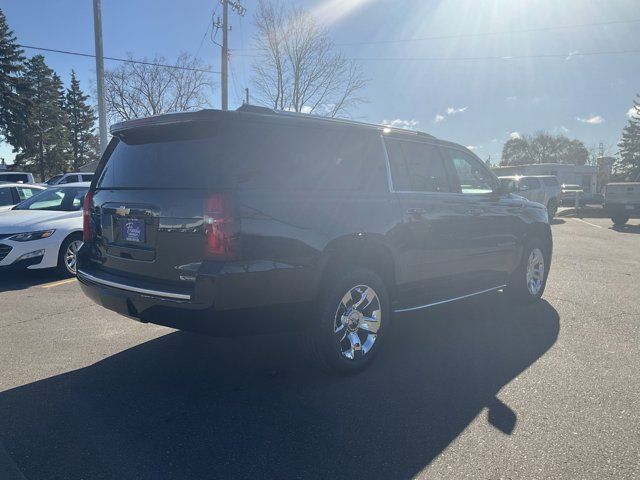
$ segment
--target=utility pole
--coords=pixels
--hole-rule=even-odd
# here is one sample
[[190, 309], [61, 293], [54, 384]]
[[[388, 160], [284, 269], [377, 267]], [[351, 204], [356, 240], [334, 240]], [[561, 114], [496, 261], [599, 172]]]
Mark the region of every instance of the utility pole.
[[221, 27], [223, 32], [221, 59], [221, 106], [222, 110], [228, 110], [228, 62], [229, 58], [228, 39], [228, 33], [230, 29], [228, 25], [228, 8], [230, 5], [234, 12], [243, 17], [247, 10], [241, 4], [239, 0], [220, 0], [223, 6], [223, 10], [222, 23]]
[[104, 153], [108, 143], [107, 132], [106, 117], [104, 95], [104, 67], [103, 50], [102, 29], [101, 0], [93, 0], [94, 22], [95, 50], [96, 66], [97, 84], [98, 106], [100, 154]]
[[250, 104], [249, 88], [245, 88], [246, 99], [245, 100], [245, 104], [248, 105]]

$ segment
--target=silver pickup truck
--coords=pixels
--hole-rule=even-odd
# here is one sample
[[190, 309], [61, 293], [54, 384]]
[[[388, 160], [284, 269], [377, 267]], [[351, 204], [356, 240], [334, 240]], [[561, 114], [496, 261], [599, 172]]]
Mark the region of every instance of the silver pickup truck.
[[640, 182], [631, 183], [621, 182], [619, 183], [609, 183], [605, 188], [605, 193], [604, 210], [611, 219], [615, 225], [623, 225], [627, 223], [630, 218], [640, 218]]

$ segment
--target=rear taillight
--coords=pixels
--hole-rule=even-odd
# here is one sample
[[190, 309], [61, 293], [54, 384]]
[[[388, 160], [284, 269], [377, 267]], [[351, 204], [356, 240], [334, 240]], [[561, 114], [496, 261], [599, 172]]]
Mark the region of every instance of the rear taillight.
[[208, 258], [220, 260], [229, 260], [237, 258], [237, 234], [234, 203], [232, 195], [228, 193], [216, 193], [209, 196], [205, 203], [204, 213], [205, 247], [205, 253]]
[[95, 233], [92, 227], [91, 220], [91, 214], [90, 210], [93, 202], [93, 192], [89, 192], [84, 196], [83, 207], [83, 241], [86, 242], [93, 239]]

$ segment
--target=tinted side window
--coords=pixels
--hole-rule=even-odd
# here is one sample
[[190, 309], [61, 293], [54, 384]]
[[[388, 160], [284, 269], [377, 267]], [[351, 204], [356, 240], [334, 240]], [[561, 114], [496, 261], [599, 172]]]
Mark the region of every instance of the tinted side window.
[[557, 187], [559, 186], [559, 182], [558, 182], [557, 178], [551, 177], [545, 177], [544, 176], [543, 181], [546, 186], [550, 186]]
[[70, 175], [66, 177], [62, 183], [74, 183], [79, 181], [78, 176], [79, 175]]
[[437, 147], [432, 145], [415, 142], [396, 140], [385, 140], [389, 159], [393, 186], [395, 191], [426, 192], [450, 192], [451, 190], [444, 164]]
[[93, 176], [93, 174], [84, 174], [82, 175], [81, 175], [83, 183], [84, 182], [90, 182], [92, 180]]
[[452, 172], [456, 174], [460, 193], [477, 194], [484, 194], [491, 193], [495, 187], [495, 179], [483, 165], [480, 161], [462, 151], [450, 148], [442, 148], [450, 163]]
[[12, 196], [11, 188], [0, 188], [0, 206], [5, 206], [12, 205], [16, 202], [13, 201], [13, 194]]
[[525, 189], [532, 190], [540, 188], [540, 183], [538, 179], [536, 178], [522, 178], [520, 182], [521, 186], [523, 186], [527, 188]]

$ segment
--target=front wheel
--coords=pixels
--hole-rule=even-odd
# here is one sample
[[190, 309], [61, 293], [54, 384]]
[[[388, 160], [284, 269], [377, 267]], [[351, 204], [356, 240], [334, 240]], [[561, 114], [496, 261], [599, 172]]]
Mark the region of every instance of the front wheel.
[[58, 271], [62, 274], [68, 276], [75, 276], [77, 272], [77, 255], [79, 250], [83, 243], [81, 234], [73, 234], [66, 238], [62, 244], [59, 252], [58, 265]]
[[324, 370], [347, 374], [359, 372], [371, 364], [387, 334], [390, 314], [390, 309], [387, 291], [383, 281], [377, 274], [369, 270], [355, 267], [335, 274], [325, 283], [327, 287], [319, 300], [316, 320], [307, 333], [311, 352], [316, 363]]
[[532, 303], [540, 299], [546, 286], [547, 277], [548, 273], [549, 261], [545, 246], [539, 239], [533, 238], [526, 244], [521, 262], [517, 269], [512, 274], [506, 289], [506, 293], [514, 300], [520, 303]]

